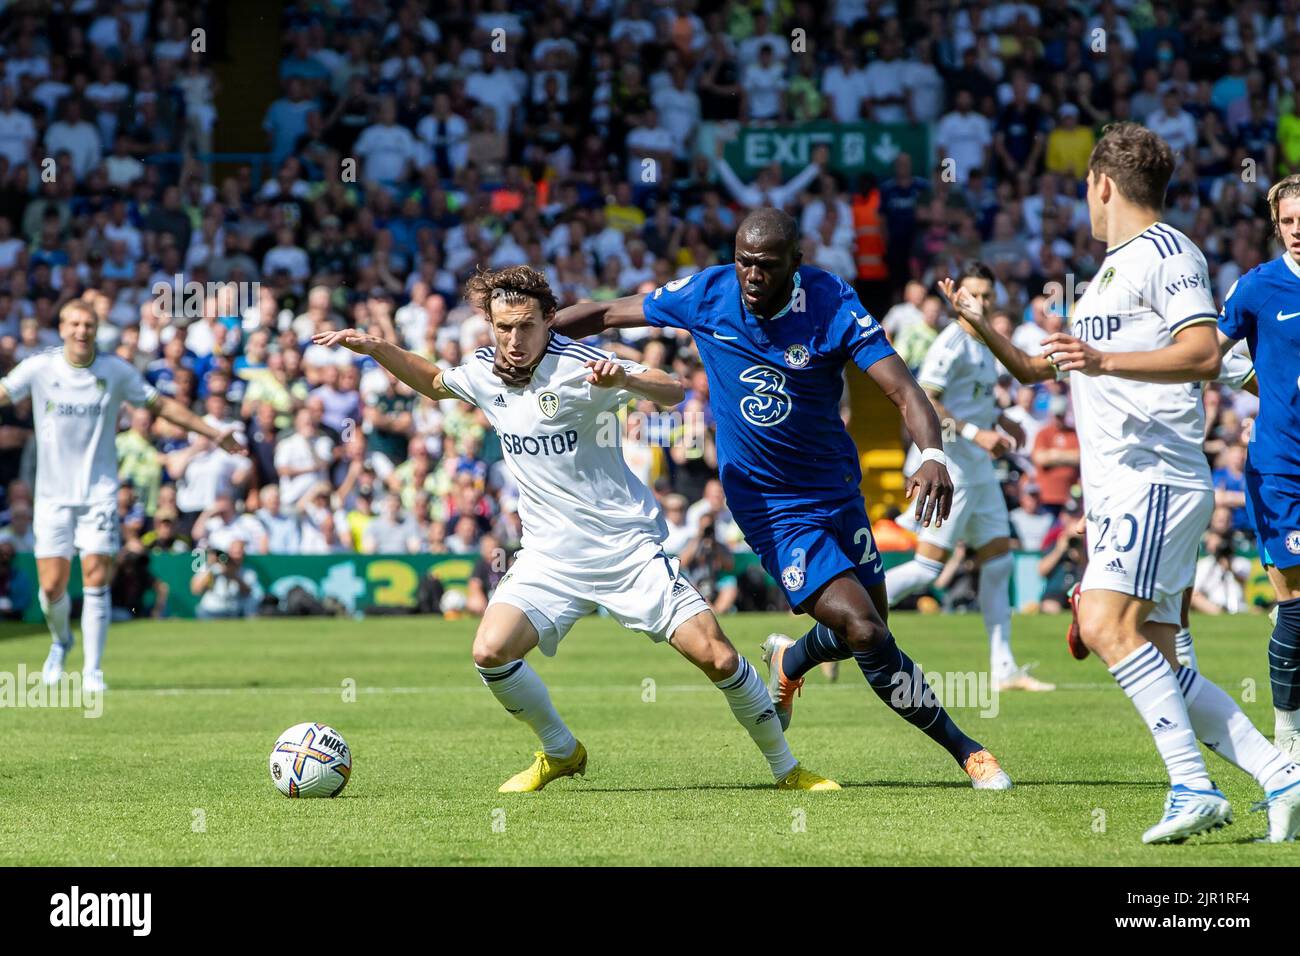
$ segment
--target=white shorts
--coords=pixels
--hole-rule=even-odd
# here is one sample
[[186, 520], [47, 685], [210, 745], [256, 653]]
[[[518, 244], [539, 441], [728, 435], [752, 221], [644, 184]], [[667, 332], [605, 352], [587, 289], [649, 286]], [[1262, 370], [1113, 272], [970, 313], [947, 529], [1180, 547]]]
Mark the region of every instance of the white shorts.
[[[939, 527], [918, 528], [919, 541], [952, 552], [960, 541], [972, 549], [977, 549], [997, 538], [1010, 536], [1010, 522], [1001, 486], [995, 482], [984, 482], [974, 485], [956, 484], [949, 518]], [[914, 503], [908, 514], [914, 514]]]
[[1087, 502], [1087, 541], [1090, 551], [1080, 590], [1104, 589], [1128, 594], [1156, 604], [1147, 621], [1156, 623], [1179, 624], [1183, 593], [1194, 581], [1199, 545], [1214, 510], [1214, 491], [1157, 484], [1146, 484], [1120, 490], [1098, 501]]
[[494, 592], [489, 604], [506, 603], [523, 610], [538, 632], [540, 652], [549, 657], [555, 654], [559, 643], [577, 620], [602, 606], [626, 628], [644, 632], [657, 642], [665, 642], [680, 625], [710, 607], [701, 595], [680, 573], [678, 561], [665, 555], [658, 544], [642, 549], [614, 569], [577, 569], [559, 564], [552, 558], [522, 550]]
[[81, 505], [60, 504], [36, 499], [33, 513], [34, 553], [36, 558], [62, 557], [70, 559], [74, 553], [115, 555], [121, 548], [116, 502], [113, 498], [107, 498]]

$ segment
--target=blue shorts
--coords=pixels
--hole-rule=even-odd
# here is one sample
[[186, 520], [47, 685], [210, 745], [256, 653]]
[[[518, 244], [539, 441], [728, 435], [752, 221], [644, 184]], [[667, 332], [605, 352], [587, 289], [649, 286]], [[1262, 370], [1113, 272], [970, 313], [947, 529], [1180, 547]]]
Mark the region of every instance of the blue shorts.
[[1247, 511], [1257, 536], [1262, 563], [1280, 568], [1289, 568], [1300, 564], [1300, 478], [1277, 474], [1261, 474], [1247, 469], [1245, 473], [1245, 494]]
[[828, 581], [846, 571], [852, 571], [865, 588], [885, 581], [883, 558], [878, 551], [861, 496], [849, 501], [820, 505], [803, 503], [796, 508], [780, 509], [760, 514], [736, 517], [748, 543], [759, 557], [764, 568], [783, 588], [792, 608], [799, 612], [800, 605]]

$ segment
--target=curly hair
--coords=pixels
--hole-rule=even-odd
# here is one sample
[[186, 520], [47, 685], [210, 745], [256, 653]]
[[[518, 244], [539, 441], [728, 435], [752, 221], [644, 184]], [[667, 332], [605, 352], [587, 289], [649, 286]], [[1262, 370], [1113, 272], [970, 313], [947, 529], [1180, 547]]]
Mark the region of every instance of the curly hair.
[[480, 268], [465, 284], [464, 297], [475, 307], [481, 310], [491, 318], [491, 308], [494, 303], [501, 302], [510, 305], [520, 305], [535, 300], [540, 306], [543, 319], [549, 321], [554, 315], [559, 305], [544, 274], [526, 265], [518, 265], [494, 271], [487, 271]]
[[1278, 229], [1279, 208], [1281, 200], [1300, 196], [1300, 174], [1293, 174], [1277, 182], [1269, 189], [1267, 197], [1272, 223], [1274, 230]]

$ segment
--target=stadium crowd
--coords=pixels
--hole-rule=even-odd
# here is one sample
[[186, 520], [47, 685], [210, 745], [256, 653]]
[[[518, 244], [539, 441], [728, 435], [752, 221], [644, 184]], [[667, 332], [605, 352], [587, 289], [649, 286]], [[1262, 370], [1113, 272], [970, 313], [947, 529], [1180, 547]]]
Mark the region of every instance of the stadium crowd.
[[[1205, 251], [1219, 301], [1237, 278], [1272, 254], [1264, 195], [1273, 177], [1300, 167], [1300, 2], [891, 2], [554, 0], [529, 6], [448, 0], [433, 15], [418, 1], [288, 2], [282, 26], [281, 89], [264, 113], [269, 176], [249, 167], [213, 182], [200, 156], [211, 149], [216, 117], [212, 65], [188, 41], [205, 8], [163, 0], [67, 3], [55, 30], [39, 16], [6, 11], [0, 60], [0, 372], [58, 341], [56, 313], [69, 298], [88, 297], [101, 317], [101, 346], [140, 368], [152, 385], [220, 422], [241, 426], [249, 454], [236, 457], [137, 408], [119, 424], [124, 554], [207, 547], [238, 567], [246, 553], [450, 553], [480, 555], [479, 575], [490, 589], [494, 555], [519, 545], [516, 491], [486, 417], [463, 403], [420, 398], [366, 359], [310, 345], [312, 333], [348, 323], [386, 336], [449, 367], [491, 340], [488, 325], [459, 295], [472, 270], [528, 263], [546, 274], [562, 305], [640, 292], [731, 258], [732, 232], [748, 207], [782, 205], [801, 221], [804, 260], [851, 280], [914, 370], [948, 317], [934, 284], [974, 257], [994, 268], [1000, 319], [1027, 350], [1061, 327], [1068, 293], [1093, 274], [1105, 251], [1090, 236], [1082, 180], [1093, 141], [1106, 122], [1133, 118], [1161, 132], [1180, 156], [1166, 215]], [[668, 542], [722, 610], [739, 600], [731, 553], [743, 546], [717, 482], [706, 379], [687, 337], [646, 328], [605, 336], [606, 348], [679, 374], [689, 386], [680, 415], [628, 414], [624, 434], [629, 466], [656, 490], [671, 530]], [[1004, 376], [998, 397], [1030, 439], [1000, 463], [1019, 547], [1043, 553], [1044, 608], [1058, 607], [1080, 568], [1078, 455], [1065, 384], [1023, 389]], [[822, 148], [790, 179], [774, 166], [747, 183], [721, 156], [741, 127], [815, 120], [924, 123], [932, 148], [928, 165], [900, 153], [889, 176], [843, 176]], [[1241, 608], [1242, 554], [1253, 546], [1243, 507], [1242, 466], [1254, 398], [1208, 384], [1206, 449], [1221, 491], [1196, 589], [1200, 608]], [[11, 551], [31, 549], [32, 410], [0, 409], [0, 581]], [[960, 554], [942, 582], [960, 605]], [[234, 582], [218, 600], [233, 607], [250, 595]]]

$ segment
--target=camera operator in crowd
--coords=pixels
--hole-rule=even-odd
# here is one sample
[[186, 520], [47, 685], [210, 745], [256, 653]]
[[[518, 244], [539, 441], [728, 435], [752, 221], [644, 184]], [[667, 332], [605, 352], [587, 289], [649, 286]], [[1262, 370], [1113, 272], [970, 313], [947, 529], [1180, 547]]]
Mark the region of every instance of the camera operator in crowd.
[[249, 617], [256, 613], [263, 593], [256, 576], [251, 569], [244, 567], [245, 542], [236, 536], [224, 541], [219, 535], [218, 540], [226, 548], [210, 547], [206, 553], [206, 566], [191, 580], [191, 591], [199, 600], [195, 614], [200, 619]]

